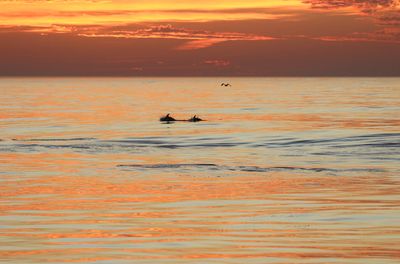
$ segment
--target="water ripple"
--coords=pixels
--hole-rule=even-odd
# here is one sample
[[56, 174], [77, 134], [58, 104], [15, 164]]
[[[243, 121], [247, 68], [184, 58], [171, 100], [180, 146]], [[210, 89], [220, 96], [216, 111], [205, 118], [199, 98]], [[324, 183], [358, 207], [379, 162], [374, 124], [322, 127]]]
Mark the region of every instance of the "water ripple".
[[305, 167], [283, 166], [262, 167], [258, 166], [233, 166], [219, 165], [211, 163], [184, 163], [180, 164], [120, 164], [116, 166], [125, 170], [158, 169], [171, 169], [190, 168], [194, 169], [205, 168], [211, 170], [232, 171], [255, 172], [263, 172], [286, 171], [300, 171], [323, 172], [381, 172], [385, 172], [385, 169], [369, 168], [347, 168], [341, 169], [313, 167]]
[[321, 156], [342, 157], [351, 156], [358, 159], [377, 159], [400, 160], [400, 133], [380, 133], [374, 134], [340, 137], [304, 138], [289, 136], [290, 135], [260, 137], [259, 134], [252, 134], [240, 135], [233, 134], [229, 136], [208, 136], [152, 137], [128, 138], [105, 140], [89, 137], [57, 138], [41, 138], [4, 140], [0, 142], [0, 152], [31, 152], [42, 151], [45, 149], [61, 149], [67, 151], [85, 151], [89, 153], [115, 153], [136, 152], [143, 148], [176, 149], [184, 149], [188, 150], [192, 149], [235, 148], [241, 148], [249, 151], [253, 151], [258, 149], [275, 150], [279, 151], [281, 155], [285, 156], [292, 155], [305, 157], [310, 156]]

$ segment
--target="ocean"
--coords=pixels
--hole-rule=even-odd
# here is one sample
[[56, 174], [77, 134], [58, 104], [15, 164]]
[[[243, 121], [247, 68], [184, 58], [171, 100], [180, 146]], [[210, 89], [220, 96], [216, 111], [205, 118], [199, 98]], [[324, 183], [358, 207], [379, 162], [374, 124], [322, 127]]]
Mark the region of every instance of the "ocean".
[[[400, 78], [94, 78], [27, 78], [0, 78], [0, 263], [291, 263], [400, 263]], [[163, 123], [158, 118], [168, 113], [178, 119], [188, 119], [195, 114], [206, 121]], [[230, 83], [229, 87], [220, 86], [221, 82]]]

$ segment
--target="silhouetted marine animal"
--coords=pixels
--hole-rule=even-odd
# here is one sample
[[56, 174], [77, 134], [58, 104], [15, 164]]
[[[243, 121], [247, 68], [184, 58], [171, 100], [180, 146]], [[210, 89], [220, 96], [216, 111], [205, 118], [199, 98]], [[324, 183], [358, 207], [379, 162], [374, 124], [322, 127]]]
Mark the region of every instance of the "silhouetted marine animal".
[[230, 86], [232, 86], [228, 83], [221, 83], [221, 86], [226, 86], [224, 87]]
[[173, 122], [177, 121], [190, 122], [195, 122], [204, 121], [204, 120], [200, 118], [195, 115], [191, 118], [187, 120], [185, 120], [179, 119], [179, 120], [172, 117], [171, 117], [169, 113], [168, 114], [160, 118], [160, 121], [163, 122]]
[[168, 114], [160, 118], [160, 121], [164, 122], [163, 121], [167, 122], [176, 121], [177, 121], [175, 118], [171, 117], [169, 113]]
[[203, 121], [203, 120], [195, 115], [187, 121], [192, 122], [196, 122]]

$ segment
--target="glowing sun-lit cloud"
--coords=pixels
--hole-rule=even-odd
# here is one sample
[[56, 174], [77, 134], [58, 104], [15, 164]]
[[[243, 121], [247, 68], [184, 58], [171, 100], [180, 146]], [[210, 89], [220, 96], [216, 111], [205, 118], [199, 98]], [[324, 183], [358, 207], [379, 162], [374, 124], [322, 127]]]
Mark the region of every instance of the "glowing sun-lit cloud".
[[116, 30], [93, 28], [85, 29], [78, 33], [79, 36], [90, 37], [106, 37], [121, 38], [144, 39], [154, 38], [159, 39], [170, 39], [187, 40], [189, 41], [182, 45], [176, 49], [185, 50], [205, 48], [221, 42], [230, 41], [245, 41], [268, 40], [273, 40], [277, 38], [268, 36], [231, 32], [214, 32], [202, 30], [193, 30], [182, 28], [177, 28], [167, 24], [168, 25], [149, 26], [151, 27], [131, 31], [127, 30]]
[[188, 40], [184, 44], [177, 47], [178, 50], [186, 50], [206, 48], [221, 42], [230, 41], [260, 41], [275, 40], [279, 38], [264, 35], [250, 34], [235, 32], [215, 32], [204, 30], [194, 30], [174, 27], [169, 24], [164, 25], [155, 25], [134, 30], [132, 29], [122, 29], [118, 27], [85, 26], [65, 25], [55, 25], [38, 27], [20, 26], [18, 27], [0, 26], [0, 32], [11, 32], [16, 30], [20, 32], [26, 32], [46, 34], [63, 33], [73, 34], [77, 36], [93, 38], [115, 38], [138, 39], [165, 39]]
[[400, 32], [400, 0], [204, 0], [200, 1], [188, 0], [33, 0], [2, 0], [0, 4], [0, 75], [28, 74], [73, 75], [129, 75], [133, 73], [140, 76], [186, 75], [272, 75], [277, 76], [296, 75], [372, 75], [376, 74], [389, 75], [400, 74], [399, 54]]
[[42, 26], [56, 24], [85, 25], [85, 24], [108, 25], [147, 22], [188, 21], [242, 20], [247, 19], [278, 19], [283, 16], [288, 16], [288, 14], [281, 14], [276, 10], [283, 7], [292, 6], [299, 1], [246, 1], [242, 0], [232, 1], [218, 0], [220, 1], [210, 1], [206, 0], [200, 1], [179, 1], [167, 0], [145, 1], [126, 1], [122, 0], [98, 1], [73, 0], [43, 1], [17, 0], [9, 1], [0, 1], [0, 24], [5, 25], [19, 25]]
[[376, 11], [377, 10], [387, 8], [393, 8], [400, 4], [399, 0], [305, 0], [302, 2], [311, 4], [315, 8], [335, 8], [352, 7], [356, 7], [366, 12]]
[[312, 8], [319, 9], [326, 9], [330, 10], [335, 9], [346, 9], [350, 10], [374, 17], [379, 21], [385, 24], [397, 24], [400, 20], [400, 0], [304, 0], [303, 2], [311, 5]]
[[349, 35], [335, 36], [322, 36], [315, 39], [326, 41], [341, 41], [364, 42], [383, 42], [400, 43], [400, 0], [304, 0], [303, 2], [311, 5], [312, 8], [324, 10], [332, 10], [339, 9], [350, 10], [357, 13], [357, 12], [365, 16], [368, 16], [375, 20], [377, 25], [384, 26], [372, 32], [355, 32]]
[[400, 44], [400, 28], [385, 28], [369, 33], [354, 33], [349, 35], [341, 36], [326, 36], [316, 37], [313, 39], [332, 42], [341, 42], [345, 41], [354, 42], [372, 42], [393, 43]]

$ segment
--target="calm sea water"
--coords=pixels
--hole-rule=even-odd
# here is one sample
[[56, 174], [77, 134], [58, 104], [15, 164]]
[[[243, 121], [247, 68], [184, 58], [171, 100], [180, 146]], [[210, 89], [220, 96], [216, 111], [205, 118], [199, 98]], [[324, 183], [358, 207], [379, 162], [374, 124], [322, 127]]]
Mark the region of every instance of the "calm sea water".
[[[400, 263], [400, 78], [95, 78], [2, 78], [0, 85], [0, 263], [287, 263]], [[163, 124], [157, 120], [166, 113], [185, 120], [195, 114], [208, 121], [196, 123], [182, 122]], [[233, 87], [221, 87], [220, 82], [230, 82]]]

